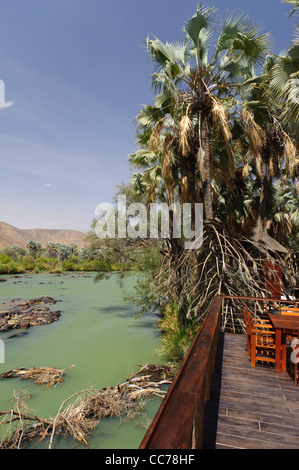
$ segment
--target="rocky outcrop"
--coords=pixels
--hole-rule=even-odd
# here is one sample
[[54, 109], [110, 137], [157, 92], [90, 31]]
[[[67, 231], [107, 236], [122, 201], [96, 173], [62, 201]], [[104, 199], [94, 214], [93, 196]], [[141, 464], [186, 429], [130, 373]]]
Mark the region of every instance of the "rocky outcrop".
[[47, 306], [57, 303], [58, 301], [50, 297], [42, 297], [37, 299], [33, 299], [26, 301], [21, 301], [20, 299], [12, 300], [0, 305], [0, 333], [14, 329], [25, 329], [34, 326], [49, 324], [58, 320], [61, 315], [61, 311], [53, 311]]

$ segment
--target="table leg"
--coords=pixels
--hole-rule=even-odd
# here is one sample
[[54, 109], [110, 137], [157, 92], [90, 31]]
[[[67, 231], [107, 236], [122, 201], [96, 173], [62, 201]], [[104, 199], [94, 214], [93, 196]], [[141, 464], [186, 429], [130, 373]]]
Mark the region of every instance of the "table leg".
[[275, 369], [276, 373], [280, 373], [281, 371], [281, 335], [282, 337], [281, 329], [276, 329], [276, 342], [275, 361]]
[[284, 334], [282, 334], [282, 344], [281, 351], [282, 349], [281, 366], [281, 371], [284, 372], [287, 370], [286, 365], [287, 361], [287, 357], [286, 340], [286, 335]]

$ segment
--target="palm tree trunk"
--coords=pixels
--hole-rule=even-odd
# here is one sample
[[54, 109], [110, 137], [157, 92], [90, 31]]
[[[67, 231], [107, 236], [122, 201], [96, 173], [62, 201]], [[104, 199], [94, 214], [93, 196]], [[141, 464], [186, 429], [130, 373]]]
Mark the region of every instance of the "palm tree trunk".
[[202, 176], [201, 174], [202, 181], [203, 199], [205, 216], [205, 220], [213, 220], [212, 190], [211, 183], [211, 173], [210, 150], [210, 136], [208, 118], [207, 116], [203, 116], [201, 123], [201, 146], [204, 152], [204, 155], [202, 165]]
[[262, 173], [261, 192], [259, 206], [258, 227], [257, 226], [258, 232], [258, 236], [261, 237], [261, 235], [265, 230], [266, 207], [268, 190], [269, 186], [269, 180], [270, 172], [269, 163], [268, 159], [264, 158], [263, 157], [262, 166]]

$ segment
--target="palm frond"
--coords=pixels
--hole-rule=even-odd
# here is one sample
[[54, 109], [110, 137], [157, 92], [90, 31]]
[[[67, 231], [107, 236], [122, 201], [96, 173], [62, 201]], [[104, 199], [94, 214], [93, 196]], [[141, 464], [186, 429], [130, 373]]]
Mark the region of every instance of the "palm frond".
[[209, 41], [214, 31], [215, 25], [215, 18], [216, 8], [212, 7], [206, 7], [200, 2], [198, 5], [196, 13], [185, 23], [184, 30], [187, 38], [191, 44], [191, 48], [193, 48], [193, 52], [197, 59], [198, 64], [205, 66], [207, 65], [207, 56], [209, 44]]
[[281, 100], [283, 104], [283, 109], [281, 115], [281, 119], [283, 123], [293, 136], [298, 140], [299, 138], [299, 70], [297, 73], [290, 75], [288, 80], [281, 89], [279, 93]]
[[162, 113], [160, 108], [159, 107], [146, 105], [147, 106], [144, 106], [136, 117], [135, 120], [139, 126], [149, 126], [163, 118], [163, 113]]
[[163, 124], [164, 124], [166, 118], [164, 117], [157, 122], [153, 128], [150, 138], [150, 143], [149, 141], [150, 149], [153, 150], [155, 152], [159, 152], [161, 145], [161, 133], [163, 128]]
[[157, 158], [158, 158], [156, 153], [147, 149], [140, 149], [135, 152], [129, 155], [128, 157], [129, 163], [133, 166], [137, 168], [148, 168], [148, 167], [153, 165], [153, 164], [157, 163]]
[[215, 98], [213, 98], [213, 102], [211, 111], [213, 119], [215, 126], [219, 128], [223, 137], [226, 142], [229, 142], [232, 137], [232, 134], [229, 126], [229, 122], [225, 111], [224, 108], [219, 100]]
[[248, 15], [241, 12], [234, 12], [226, 17], [221, 33], [216, 46], [215, 57], [223, 51], [232, 61], [234, 57], [237, 58], [236, 65], [241, 58], [243, 58], [248, 62], [255, 65], [262, 64], [265, 56], [269, 50], [272, 42], [270, 34], [266, 33], [262, 34], [262, 27], [254, 25], [251, 19]]
[[299, 1], [297, 0], [283, 0], [282, 3], [289, 4], [293, 5], [295, 7], [291, 9], [290, 16], [292, 16], [299, 8]]
[[230, 130], [229, 121], [227, 115], [221, 103], [217, 98], [213, 98], [213, 103], [211, 112], [214, 124], [216, 128], [218, 128], [222, 136], [227, 156], [228, 156], [228, 172], [230, 177], [233, 178], [235, 174], [234, 154], [230, 145], [230, 141], [232, 137], [231, 128]]
[[269, 74], [269, 84], [267, 92], [267, 96], [279, 103], [282, 112], [280, 118], [286, 129], [292, 134], [294, 138], [299, 139], [299, 26], [297, 26], [295, 32], [295, 38], [289, 50], [283, 55], [277, 58]]
[[242, 175], [244, 179], [248, 178], [248, 177], [250, 173], [250, 168], [249, 155], [250, 155], [248, 151], [246, 155], [245, 155], [243, 168], [242, 171]]
[[186, 203], [189, 202], [188, 199], [188, 180], [187, 176], [183, 176], [181, 179], [180, 183], [181, 195], [181, 201], [182, 203]]
[[183, 64], [185, 63], [187, 48], [185, 44], [176, 43], [172, 43], [166, 42], [165, 44], [160, 40], [156, 38], [153, 40], [147, 38], [146, 43], [146, 48], [151, 58], [155, 63], [158, 69], [166, 67], [167, 64], [171, 63], [180, 62]]
[[179, 124], [179, 144], [182, 151], [182, 155], [186, 157], [189, 154], [190, 150], [190, 137], [192, 137], [193, 133], [192, 122], [190, 118], [186, 115], [181, 119], [181, 120]]
[[260, 172], [260, 160], [259, 160], [261, 153], [264, 141], [265, 135], [263, 129], [255, 122], [254, 116], [252, 112], [243, 107], [240, 114], [245, 127], [244, 126], [244, 130], [248, 139], [251, 151], [251, 152], [257, 159], [257, 168]]
[[287, 133], [283, 132], [284, 142], [284, 156], [286, 164], [286, 171], [289, 176], [294, 180], [296, 175], [296, 170], [299, 163], [299, 159], [297, 158], [297, 154], [296, 147]]
[[155, 107], [159, 108], [163, 108], [164, 112], [167, 111], [165, 112], [169, 111], [170, 105], [171, 107], [172, 100], [174, 97], [169, 88], [165, 87], [162, 92], [158, 94], [155, 98], [155, 102], [154, 100]]

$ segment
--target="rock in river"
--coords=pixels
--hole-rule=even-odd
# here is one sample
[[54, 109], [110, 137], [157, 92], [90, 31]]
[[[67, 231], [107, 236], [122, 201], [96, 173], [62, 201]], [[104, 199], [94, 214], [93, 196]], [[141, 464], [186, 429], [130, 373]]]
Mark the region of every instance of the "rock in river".
[[60, 311], [53, 311], [46, 305], [52, 305], [59, 301], [49, 297], [43, 297], [36, 299], [31, 299], [27, 301], [20, 301], [20, 299], [9, 301], [0, 305], [0, 332], [4, 332], [13, 329], [25, 329], [34, 326], [49, 324], [55, 321], [57, 321], [61, 314]]

